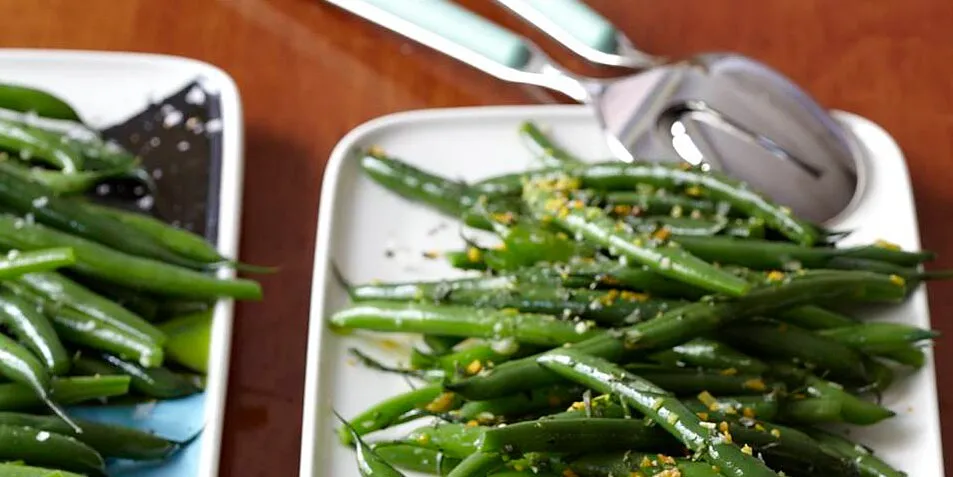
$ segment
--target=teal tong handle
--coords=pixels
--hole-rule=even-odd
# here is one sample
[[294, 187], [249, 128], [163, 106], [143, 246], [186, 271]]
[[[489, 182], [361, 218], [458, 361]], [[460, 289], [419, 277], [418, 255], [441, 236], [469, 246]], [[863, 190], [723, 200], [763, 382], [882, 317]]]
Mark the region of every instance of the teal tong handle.
[[[329, 2], [419, 42], [469, 63], [472, 55], [477, 55], [488, 61], [510, 68], [519, 69], [525, 66], [530, 57], [529, 47], [521, 37], [449, 1], [443, 0], [328, 0]], [[461, 53], [469, 58], [460, 58]]]
[[550, 59], [528, 40], [469, 11], [447, 0], [325, 0], [330, 3], [349, 11], [354, 14], [439, 51], [506, 81], [538, 85], [559, 91], [578, 101], [585, 101], [590, 94], [585, 85], [552, 63]]

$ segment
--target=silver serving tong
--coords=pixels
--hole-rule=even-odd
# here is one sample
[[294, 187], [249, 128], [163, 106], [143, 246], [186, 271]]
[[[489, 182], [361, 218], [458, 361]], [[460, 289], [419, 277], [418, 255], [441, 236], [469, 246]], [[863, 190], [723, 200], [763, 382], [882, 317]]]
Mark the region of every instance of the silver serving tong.
[[[541, 86], [564, 93], [572, 99], [591, 105], [604, 129], [611, 149], [622, 160], [684, 161], [721, 170], [746, 182], [806, 218], [820, 222], [834, 217], [850, 206], [861, 184], [859, 153], [851, 135], [791, 81], [761, 63], [736, 54], [705, 54], [685, 61], [653, 67], [640, 73], [606, 81], [577, 76], [559, 67], [533, 43], [447, 0], [326, 0], [342, 8], [475, 67], [502, 80]], [[594, 13], [584, 23], [595, 29], [573, 27], [572, 18], [584, 18], [579, 9], [587, 9], [581, 2], [566, 0], [497, 0], [583, 57], [602, 64], [651, 66], [657, 59], [636, 50], [613, 26]], [[552, 6], [573, 7], [577, 13], [571, 16]]]

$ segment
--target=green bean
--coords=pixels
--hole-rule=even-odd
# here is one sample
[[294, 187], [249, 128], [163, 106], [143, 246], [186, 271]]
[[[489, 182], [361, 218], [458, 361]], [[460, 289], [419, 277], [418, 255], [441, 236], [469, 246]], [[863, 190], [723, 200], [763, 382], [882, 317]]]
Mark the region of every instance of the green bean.
[[478, 450], [485, 428], [477, 426], [470, 426], [462, 424], [445, 423], [419, 427], [412, 431], [405, 440], [410, 443], [441, 451], [449, 456], [457, 458], [465, 458]]
[[423, 336], [423, 341], [434, 355], [440, 356], [448, 354], [453, 351], [453, 347], [460, 343], [462, 339], [458, 337], [447, 336], [427, 334]]
[[735, 442], [742, 443], [749, 446], [759, 453], [767, 464], [775, 469], [783, 470], [787, 475], [809, 477], [820, 475], [850, 476], [855, 474], [853, 467], [849, 461], [830, 451], [806, 434], [796, 429], [763, 422], [749, 421], [728, 421], [726, 427]]
[[337, 417], [342, 421], [344, 428], [350, 432], [351, 440], [356, 443], [356, 458], [359, 470], [362, 476], [367, 477], [404, 477], [404, 475], [387, 462], [362, 440], [353, 426], [338, 415]]
[[217, 278], [197, 271], [119, 252], [91, 241], [42, 226], [28, 223], [22, 219], [7, 215], [0, 215], [0, 245], [10, 248], [29, 250], [68, 246], [74, 248], [78, 262], [71, 267], [81, 274], [95, 277], [108, 282], [119, 284], [135, 289], [167, 295], [196, 298], [213, 298], [223, 296], [241, 299], [261, 299], [261, 288], [259, 284], [250, 280]]
[[726, 203], [718, 203], [707, 199], [695, 198], [673, 193], [663, 188], [655, 191], [641, 192], [629, 192], [625, 191], [609, 192], [603, 196], [604, 201], [611, 205], [631, 206], [634, 210], [630, 211], [635, 215], [668, 215], [673, 217], [692, 216], [696, 213], [705, 216], [718, 216], [725, 215], [731, 207]]
[[623, 224], [611, 219], [598, 208], [584, 206], [579, 202], [570, 202], [561, 191], [553, 190], [558, 184], [534, 183], [526, 188], [523, 201], [540, 217], [551, 217], [552, 221], [590, 243], [608, 248], [611, 253], [647, 267], [661, 275], [708, 290], [733, 296], [743, 295], [751, 288], [744, 280], [718, 269], [694, 256], [670, 242], [634, 233]]
[[671, 366], [682, 366], [686, 365], [709, 369], [732, 370], [743, 373], [758, 375], [767, 370], [768, 366], [764, 363], [740, 352], [722, 343], [704, 338], [698, 338], [676, 346], [669, 350], [665, 350], [651, 355], [651, 360]]
[[581, 164], [582, 161], [558, 145], [549, 137], [533, 122], [528, 121], [521, 124], [519, 130], [521, 135], [525, 140], [524, 142], [534, 155], [541, 159], [545, 165], [552, 166], [556, 166], [570, 164]]
[[485, 452], [521, 455], [528, 452], [545, 452], [582, 454], [601, 451], [634, 449], [645, 450], [659, 450], [672, 449], [672, 438], [657, 427], [636, 419], [581, 419], [545, 419], [515, 423], [504, 426], [487, 429], [480, 445], [480, 451]]
[[616, 288], [637, 291], [664, 297], [694, 299], [699, 298], [704, 294], [699, 288], [680, 282], [666, 278], [644, 267], [632, 267], [613, 262], [573, 263], [554, 266], [549, 265], [534, 267], [515, 272], [518, 282], [539, 283], [546, 284], [556, 282], [571, 288]]
[[381, 151], [370, 149], [361, 153], [361, 168], [373, 180], [389, 190], [409, 200], [423, 203], [448, 216], [458, 218], [475, 202], [467, 195], [468, 189], [465, 184], [448, 180], [426, 172], [409, 164], [387, 156]]
[[0, 279], [12, 279], [28, 273], [50, 271], [62, 267], [74, 264], [76, 259], [73, 249], [66, 247], [43, 249], [29, 252], [11, 251], [6, 257], [0, 258]]
[[602, 334], [604, 330], [592, 329], [584, 322], [576, 323], [558, 320], [552, 316], [493, 310], [486, 310], [446, 305], [411, 304], [375, 301], [359, 303], [334, 313], [329, 319], [332, 325], [342, 328], [353, 328], [389, 332], [408, 332], [440, 334], [449, 336], [476, 337], [491, 339], [512, 338], [522, 343], [556, 346], [569, 342], [576, 342]]
[[717, 395], [746, 394], [761, 394], [775, 390], [779, 387], [774, 383], [767, 383], [758, 375], [728, 374], [718, 371], [710, 371], [699, 369], [674, 368], [650, 364], [630, 364], [625, 366], [626, 370], [636, 374], [645, 379], [650, 381], [672, 393], [680, 396], [697, 394], [706, 391]]
[[784, 364], [775, 363], [772, 367], [772, 373], [783, 379], [790, 381], [789, 386], [794, 389], [801, 385], [807, 395], [811, 397], [827, 399], [840, 402], [841, 409], [838, 417], [838, 421], [861, 425], [871, 425], [894, 416], [895, 413], [877, 404], [866, 401], [845, 391], [841, 385], [822, 379], [807, 372]]
[[[368, 433], [388, 427], [404, 414], [417, 408], [425, 406], [441, 396], [442, 388], [439, 384], [431, 384], [393, 397], [382, 402], [354, 417], [351, 421], [357, 435], [362, 436]], [[343, 444], [348, 445], [353, 444], [352, 434], [346, 425], [338, 429], [338, 437]], [[440, 411], [447, 411], [444, 409], [436, 409]]]
[[819, 330], [857, 325], [860, 322], [851, 317], [829, 310], [816, 306], [809, 305], [796, 308], [778, 313], [778, 318], [782, 321], [786, 323], [810, 330]]
[[726, 475], [735, 477], [774, 476], [778, 475], [754, 457], [743, 453], [740, 448], [727, 442], [725, 438], [702, 424], [702, 420], [669, 393], [653, 384], [634, 375], [603, 359], [583, 354], [573, 350], [566, 349], [543, 355], [537, 359], [541, 365], [567, 378], [600, 392], [617, 394], [629, 405], [643, 413], [712, 465], [718, 466]]
[[104, 457], [138, 460], [156, 460], [166, 458], [179, 447], [177, 443], [156, 436], [151, 433], [121, 426], [101, 423], [79, 419], [75, 419], [76, 424], [82, 429], [82, 433], [77, 433], [57, 417], [5, 412], [0, 412], [0, 426], [23, 426], [38, 430], [70, 436], [91, 447]]
[[809, 434], [821, 444], [834, 453], [851, 462], [862, 477], [905, 477], [907, 474], [893, 468], [888, 464], [877, 457], [869, 450], [860, 444], [856, 444], [839, 435], [818, 429], [810, 429]]
[[534, 180], [568, 173], [580, 181], [582, 187], [606, 191], [631, 190], [637, 185], [642, 184], [665, 188], [686, 187], [689, 194], [703, 195], [713, 200], [726, 202], [736, 209], [750, 216], [761, 218], [767, 224], [798, 244], [810, 246], [820, 239], [820, 231], [813, 225], [793, 216], [789, 210], [774, 203], [765, 197], [751, 190], [742, 183], [715, 172], [703, 172], [698, 170], [647, 163], [606, 162], [561, 169], [546, 169], [529, 173], [515, 174], [473, 184], [475, 190], [489, 194], [519, 194], [525, 175]]
[[720, 339], [750, 353], [775, 359], [782, 359], [805, 364], [809, 368], [818, 368], [827, 372], [835, 378], [852, 382], [865, 382], [869, 377], [861, 354], [856, 350], [839, 342], [788, 324], [759, 320], [730, 326], [719, 330], [718, 335]]
[[0, 461], [20, 461], [30, 465], [54, 467], [83, 474], [99, 476], [105, 476], [105, 465], [101, 456], [94, 449], [71, 437], [51, 432], [22, 426], [0, 425]]
[[7, 161], [4, 165], [5, 171], [19, 176], [23, 181], [32, 181], [42, 184], [55, 194], [60, 195], [76, 194], [88, 191], [98, 184], [107, 179], [125, 176], [128, 172], [128, 167], [118, 167], [94, 171], [87, 170], [65, 173], [57, 170], [53, 170]]
[[808, 397], [800, 399], [789, 399], [785, 400], [779, 409], [779, 417], [781, 421], [798, 425], [827, 423], [838, 422], [842, 421], [843, 404], [841, 400], [833, 397]]
[[752, 239], [739, 239], [728, 237], [680, 237], [679, 242], [684, 248], [702, 259], [722, 263], [742, 266], [757, 270], [816, 268], [827, 268], [833, 259], [843, 257], [873, 259], [904, 266], [914, 266], [931, 259], [934, 255], [929, 252], [908, 252], [881, 245], [858, 246], [849, 248], [807, 247], [787, 243]]
[[158, 367], [164, 362], [164, 352], [162, 346], [149, 339], [131, 334], [106, 322], [99, 321], [94, 317], [72, 309], [65, 308], [53, 309], [47, 305], [44, 311], [51, 320], [57, 333], [63, 341], [88, 348], [111, 353], [130, 359], [134, 359], [141, 365], [147, 367]]
[[85, 477], [78, 474], [61, 470], [56, 470], [24, 465], [16, 463], [0, 463], [0, 475], [7, 477]]
[[16, 84], [2, 83], [0, 87], [0, 108], [25, 113], [33, 113], [39, 116], [54, 119], [82, 122], [78, 114], [67, 102], [53, 94], [42, 90]]
[[[59, 141], [56, 135], [35, 127], [19, 122], [0, 119], [0, 148], [13, 153], [18, 154], [18, 158], [25, 161], [36, 161], [41, 162], [67, 173], [74, 173], [82, 169], [83, 159], [82, 155], [68, 144]], [[6, 160], [0, 160], [0, 169], [6, 169]]]
[[209, 352], [211, 341], [213, 314], [211, 309], [177, 317], [163, 323], [158, 327], [169, 337], [164, 346], [167, 357], [174, 362], [199, 373], [207, 374], [208, 370]]
[[417, 472], [434, 475], [445, 476], [460, 463], [460, 459], [445, 456], [442, 452], [422, 447], [408, 444], [396, 443], [378, 443], [373, 446], [373, 450], [384, 460], [397, 468]]
[[354, 301], [358, 302], [372, 300], [415, 301], [419, 300], [439, 302], [455, 292], [463, 290], [484, 291], [495, 291], [511, 289], [516, 286], [515, 278], [507, 276], [487, 277], [467, 278], [429, 282], [373, 283], [347, 287], [349, 296]]
[[73, 367], [75, 374], [93, 375], [127, 375], [131, 377], [131, 386], [133, 390], [146, 396], [161, 399], [172, 399], [191, 395], [201, 391], [196, 385], [187, 379], [165, 368], [160, 367], [144, 368], [134, 363], [122, 360], [121, 358], [104, 353], [84, 353], [74, 358]]
[[52, 375], [63, 375], [70, 369], [70, 359], [53, 326], [50, 321], [42, 312], [38, 311], [32, 303], [20, 298], [8, 290], [0, 289], [0, 322], [7, 326], [23, 345], [39, 358], [46, 369]]
[[570, 464], [570, 468], [580, 477], [614, 477], [643, 475], [652, 476], [705, 477], [721, 477], [723, 474], [710, 464], [683, 459], [678, 459], [659, 454], [651, 454], [629, 451], [591, 454], [573, 460]]
[[513, 417], [518, 417], [550, 409], [564, 407], [572, 403], [582, 395], [583, 390], [576, 386], [558, 385], [544, 388], [534, 389], [527, 392], [483, 401], [468, 401], [451, 414], [465, 421], [475, 420], [482, 424], [487, 424]]
[[489, 473], [503, 466], [504, 462], [500, 455], [480, 452], [476, 452], [463, 459], [448, 475], [448, 477], [481, 477], [488, 476]]
[[[126, 376], [95, 376], [85, 377], [52, 378], [49, 395], [61, 405], [77, 404], [87, 401], [125, 395], [129, 391], [130, 378]], [[44, 406], [45, 402], [29, 386], [19, 383], [5, 383], [0, 385], [0, 411], [19, 411], [35, 409]]]
[[39, 272], [24, 275], [16, 279], [16, 283], [23, 286], [33, 293], [42, 297], [59, 308], [64, 307], [70, 308], [127, 332], [145, 339], [151, 340], [160, 345], [164, 343], [167, 338], [163, 332], [140, 317], [111, 301], [95, 293], [76, 282], [56, 272]]
[[832, 329], [818, 330], [818, 335], [823, 336], [865, 352], [877, 354], [884, 351], [888, 352], [899, 348], [903, 348], [910, 344], [932, 339], [939, 336], [938, 332], [900, 323], [878, 322], [869, 322], [847, 327], [841, 327]]
[[187, 230], [176, 227], [150, 216], [111, 207], [102, 206], [92, 203], [83, 204], [89, 211], [110, 217], [135, 229], [152, 238], [157, 242], [181, 256], [197, 262], [212, 263], [228, 260], [220, 254], [217, 249], [204, 238]]
[[118, 285], [101, 281], [87, 277], [79, 277], [77, 282], [93, 291], [139, 316], [145, 320], [151, 323], [158, 321], [160, 304], [158, 299], [140, 292]]
[[[814, 274], [808, 273], [785, 281], [763, 285], [754, 289], [746, 297], [724, 302], [699, 302], [667, 312], [660, 317], [625, 328], [616, 333], [598, 337], [574, 344], [571, 348], [612, 361], [623, 357], [643, 354], [677, 345], [714, 330], [725, 323], [747, 317], [769, 314], [775, 311], [840, 297], [847, 299], [868, 287], [894, 287], [902, 292], [903, 286], [882, 275], [851, 271]], [[532, 359], [520, 359], [501, 364], [488, 372], [448, 384], [447, 387], [470, 399], [486, 399], [512, 394], [519, 391], [558, 382], [558, 377], [548, 373]]]
[[916, 368], [921, 368], [926, 363], [926, 357], [923, 350], [915, 347], [906, 347], [883, 352], [877, 354], [881, 357], [894, 361], [898, 363]]

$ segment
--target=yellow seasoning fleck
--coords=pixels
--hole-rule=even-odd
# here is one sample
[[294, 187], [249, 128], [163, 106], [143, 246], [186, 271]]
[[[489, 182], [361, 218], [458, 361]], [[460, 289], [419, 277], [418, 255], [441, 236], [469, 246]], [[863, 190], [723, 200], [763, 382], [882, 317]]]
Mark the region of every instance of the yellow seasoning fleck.
[[620, 297], [625, 300], [629, 301], [642, 302], [646, 301], [650, 298], [649, 294], [634, 292], [625, 290], [620, 292]]
[[659, 454], [658, 457], [659, 461], [665, 464], [670, 465], [675, 465], [676, 463], [675, 459], [673, 457], [665, 455]]
[[482, 257], [482, 253], [479, 248], [474, 247], [470, 247], [467, 251], [467, 259], [471, 262], [479, 262]]
[[695, 197], [702, 195], [702, 191], [701, 187], [697, 186], [696, 184], [685, 189], [685, 193], [690, 196]]
[[773, 270], [767, 274], [767, 280], [770, 282], [775, 282], [784, 281], [785, 275], [782, 271]]
[[775, 428], [770, 431], [770, 434], [775, 437], [778, 438], [781, 436], [781, 432], [780, 430]]
[[650, 467], [652, 464], [651, 460], [646, 456], [643, 456], [643, 459], [639, 462], [640, 467]]
[[752, 419], [756, 417], [756, 414], [752, 408], [748, 407], [743, 407], [742, 410], [742, 415], [747, 418]]
[[898, 244], [884, 240], [880, 239], [875, 241], [875, 246], [882, 248], [893, 250], [899, 250], [902, 248]]
[[737, 369], [732, 367], [733, 368], [730, 368], [724, 369], [720, 371], [720, 374], [726, 376], [733, 376], [737, 374], [738, 370]]
[[679, 469], [675, 468], [671, 468], [662, 471], [662, 472], [655, 474], [655, 477], [681, 477], [683, 475]]
[[707, 421], [709, 418], [710, 417], [708, 413], [706, 412], [697, 412], [696, 414], [700, 419], [705, 420]]
[[425, 445], [429, 444], [429, 443], [431, 439], [429, 434], [422, 434], [416, 439], [419, 444]]
[[741, 449], [741, 451], [745, 454], [749, 455], [753, 455], [753, 453], [752, 449], [749, 445], [745, 444]]
[[717, 401], [708, 391], [704, 391], [699, 393], [697, 397], [701, 402], [707, 406], [717, 405]]
[[433, 250], [428, 250], [423, 253], [424, 257], [430, 259], [435, 259], [439, 257], [440, 255], [441, 254], [437, 251]]
[[473, 360], [466, 368], [466, 372], [470, 375], [474, 375], [479, 373], [484, 368], [480, 360]]
[[444, 392], [424, 407], [428, 412], [441, 413], [449, 411], [453, 404], [455, 394], [448, 392]]
[[662, 241], [667, 240], [671, 235], [671, 231], [669, 227], [665, 226], [658, 229], [654, 232], [653, 231], [652, 237], [657, 240]]
[[573, 410], [584, 410], [585, 408], [585, 403], [580, 401], [579, 401], [572, 403], [571, 408]]
[[903, 277], [893, 274], [891, 274], [889, 278], [891, 282], [892, 283], [899, 286], [905, 286], [905, 280]]
[[575, 472], [570, 469], [565, 469], [562, 473], [563, 477], [577, 477], [579, 476]]
[[475, 427], [479, 426], [479, 422], [476, 420], [471, 420], [466, 423], [467, 428], [468, 427]]
[[568, 216], [570, 212], [569, 208], [565, 207], [561, 207], [558, 212], [557, 216], [559, 217], [557, 218], [563, 219], [567, 217]]
[[757, 430], [763, 432], [766, 430], [762, 424], [758, 423], [756, 423], [754, 427]]
[[754, 378], [746, 381], [743, 384], [744, 387], [755, 391], [762, 391], [766, 390], [766, 386], [763, 380], [759, 378]]
[[384, 156], [386, 153], [384, 149], [380, 146], [378, 145], [374, 145], [368, 148], [368, 152], [370, 155], [377, 156]]

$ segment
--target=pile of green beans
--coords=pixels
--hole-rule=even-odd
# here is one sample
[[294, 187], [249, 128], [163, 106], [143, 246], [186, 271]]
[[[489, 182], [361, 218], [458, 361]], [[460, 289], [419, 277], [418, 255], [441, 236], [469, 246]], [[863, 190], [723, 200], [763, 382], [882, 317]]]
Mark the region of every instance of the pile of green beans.
[[[144, 214], [98, 205], [80, 194], [106, 178], [142, 174], [137, 157], [101, 139], [100, 133], [87, 127], [69, 104], [46, 92], [23, 86], [0, 83], [0, 109], [6, 110], [0, 121], [0, 382], [0, 476], [106, 476], [108, 458], [161, 462], [181, 448], [183, 444], [141, 430], [72, 418], [66, 405], [101, 405], [182, 398], [202, 391], [207, 366], [212, 310], [219, 299], [261, 299], [261, 286], [254, 280], [223, 277], [218, 271], [237, 264], [220, 255], [204, 238]], [[86, 132], [83, 139], [41, 125], [31, 114]]]
[[[387, 399], [344, 422], [338, 433], [343, 445], [357, 445], [361, 475], [402, 475], [402, 470], [457, 477], [484, 475], [752, 477], [821, 475], [891, 477], [906, 475], [860, 445], [817, 427], [825, 424], [872, 425], [895, 415], [873, 399], [893, 382], [894, 372], [923, 365], [923, 350], [938, 333], [902, 323], [866, 322], [859, 319], [868, 303], [898, 304], [924, 281], [950, 275], [921, 271], [931, 252], [903, 250], [883, 242], [857, 247], [835, 247], [837, 235], [802, 219], [736, 180], [695, 168], [647, 163], [587, 163], [559, 146], [534, 123], [525, 123], [519, 130], [544, 167], [469, 183], [447, 180], [371, 148], [359, 156], [363, 169], [373, 180], [401, 196], [499, 236], [498, 245], [469, 244], [467, 249], [446, 254], [452, 265], [470, 271], [471, 277], [419, 282], [345, 284], [352, 303], [330, 315], [332, 329], [419, 334], [422, 338], [405, 368], [393, 368], [360, 355], [376, 371], [401, 373], [423, 381], [416, 389]], [[376, 432], [421, 419], [431, 419], [397, 440], [373, 440]]]

